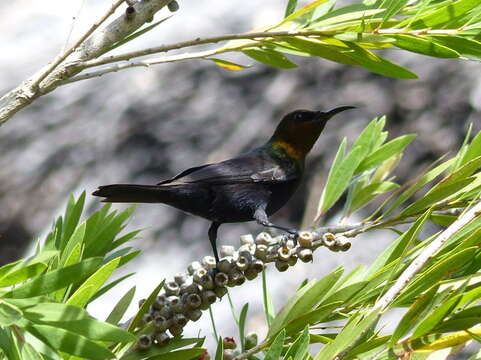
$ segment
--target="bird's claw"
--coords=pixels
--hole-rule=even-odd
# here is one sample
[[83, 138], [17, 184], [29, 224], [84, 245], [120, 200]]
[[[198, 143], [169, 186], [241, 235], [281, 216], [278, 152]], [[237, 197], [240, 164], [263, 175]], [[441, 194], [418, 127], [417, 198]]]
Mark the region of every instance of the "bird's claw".
[[293, 241], [295, 247], [296, 246], [297, 246], [298, 241], [297, 240], [299, 236], [299, 231], [296, 229], [290, 229], [286, 230], [288, 234], [283, 235], [279, 243], [282, 246], [286, 246], [288, 241], [291, 240]]

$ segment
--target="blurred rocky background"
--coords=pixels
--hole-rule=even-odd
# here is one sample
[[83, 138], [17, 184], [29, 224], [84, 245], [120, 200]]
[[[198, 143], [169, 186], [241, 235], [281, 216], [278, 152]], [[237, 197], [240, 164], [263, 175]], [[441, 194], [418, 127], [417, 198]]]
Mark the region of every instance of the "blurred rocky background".
[[[148, 69], [133, 69], [63, 87], [40, 99], [18, 114], [0, 129], [0, 264], [25, 255], [32, 240], [42, 236], [65, 206], [68, 195], [86, 190], [90, 194], [98, 185], [121, 182], [154, 183], [172, 176], [186, 168], [210, 161], [223, 159], [260, 144], [268, 138], [282, 115], [297, 108], [326, 109], [340, 105], [356, 104], [359, 108], [344, 114], [329, 124], [309, 159], [308, 178], [290, 203], [275, 216], [276, 222], [290, 226], [309, 225], [331, 162], [341, 139], [345, 136], [352, 142], [372, 117], [387, 114], [387, 128], [393, 136], [415, 132], [420, 136], [407, 150], [396, 174], [401, 182], [443, 154], [456, 151], [462, 141], [469, 123], [473, 123], [475, 132], [481, 130], [481, 75], [479, 63], [459, 60], [437, 60], [400, 51], [392, 51], [386, 56], [418, 73], [419, 80], [395, 80], [372, 74], [363, 69], [345, 66], [314, 58], [294, 58], [301, 65], [295, 70], [282, 71], [257, 64], [243, 72], [228, 72], [204, 60], [154, 66]], [[109, 6], [110, 0], [94, 1], [85, 0], [36, 2], [19, 0], [0, 2], [3, 20], [0, 24], [0, 93], [6, 92], [51, 60], [65, 45], [75, 16], [75, 25], [70, 40], [74, 39]], [[130, 245], [146, 250], [132, 264], [130, 270], [138, 273], [116, 291], [119, 298], [130, 286], [138, 285], [138, 297], [145, 296], [162, 279], [184, 269], [189, 262], [211, 252], [207, 238], [208, 222], [164, 206], [140, 205], [128, 229], [144, 228], [141, 238]], [[245, 31], [275, 22], [282, 17], [285, 0], [245, 1], [207, 1], [180, 2], [180, 9], [175, 16], [139, 40], [118, 49], [123, 51], [206, 36]], [[376, 236], [357, 238], [349, 253], [330, 253], [326, 250], [318, 251], [314, 264], [303, 264], [283, 274], [271, 272], [269, 282], [277, 305], [284, 303], [287, 288], [293, 293], [301, 278], [322, 276], [342, 263], [352, 267], [372, 260], [391, 239], [385, 231]], [[252, 314], [248, 328], [262, 329], [261, 286], [255, 281], [231, 292], [239, 309], [246, 300], [251, 303]], [[257, 224], [222, 225], [219, 244], [235, 244], [240, 234], [261, 231]], [[223, 335], [231, 337], [233, 328], [226, 304], [218, 304], [215, 309]], [[91, 309], [102, 319], [112, 306], [109, 299], [100, 299]], [[89, 212], [99, 208], [98, 198], [87, 197]], [[203, 315], [203, 335], [209, 335], [208, 317]], [[238, 62], [251, 65], [251, 59], [237, 57]], [[200, 327], [190, 325], [194, 335]]]

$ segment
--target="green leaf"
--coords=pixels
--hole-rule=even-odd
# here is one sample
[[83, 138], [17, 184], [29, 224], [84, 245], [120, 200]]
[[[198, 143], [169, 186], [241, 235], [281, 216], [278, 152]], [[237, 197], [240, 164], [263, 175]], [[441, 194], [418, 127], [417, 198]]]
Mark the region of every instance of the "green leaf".
[[54, 326], [46, 325], [34, 325], [29, 326], [28, 330], [37, 337], [48, 344], [53, 348], [67, 353], [73, 355], [79, 356], [94, 360], [102, 360], [114, 358], [116, 356], [105, 347], [86, 338], [78, 334]]
[[426, 184], [433, 180], [446, 170], [453, 164], [455, 159], [450, 159], [427, 172], [418, 179], [417, 179], [415, 183], [409, 187], [390, 205], [388, 209], [384, 211], [384, 216], [386, 216], [396, 209], [409, 198]]
[[81, 246], [84, 238], [86, 227], [86, 223], [84, 222], [79, 226], [75, 229], [72, 235], [68, 241], [62, 253], [60, 264], [62, 266], [70, 262], [71, 265], [75, 259], [79, 260]]
[[0, 327], [0, 349], [3, 350], [3, 354], [5, 355], [7, 360], [26, 360], [20, 357], [20, 353], [14, 338], [10, 329], [6, 328]]
[[111, 312], [105, 321], [108, 323], [118, 325], [121, 320], [130, 305], [135, 294], [136, 287], [134, 286], [120, 299]]
[[476, 251], [476, 247], [471, 247], [460, 251], [456, 252], [440, 260], [415, 277], [401, 295], [395, 300], [395, 304], [401, 304], [408, 299], [422, 292], [460, 267], [470, 262], [474, 258]]
[[219, 338], [217, 340], [217, 346], [215, 356], [215, 360], [223, 360], [224, 356], [223, 355], [224, 349], [223, 344], [223, 340], [221, 336], [219, 336]]
[[275, 318], [272, 323], [268, 333], [267, 338], [271, 338], [294, 319], [311, 310], [316, 305], [321, 302], [326, 293], [340, 278], [343, 272], [343, 268], [338, 268], [318, 281], [312, 280], [298, 291], [293, 297], [291, 297], [280, 313]]
[[285, 10], [284, 18], [286, 18], [294, 12], [297, 6], [297, 0], [288, 0], [288, 3]]
[[36, 351], [34, 347], [28, 343], [23, 343], [22, 346], [21, 351], [21, 355], [22, 359], [35, 360], [41, 360], [45, 359], [40, 355], [40, 353]]
[[294, 360], [303, 360], [308, 353], [309, 347], [309, 333], [308, 326], [306, 326], [301, 334], [297, 338], [294, 342], [288, 349], [284, 356], [284, 359], [292, 358]]
[[267, 286], [267, 282], [265, 268], [262, 272], [262, 280], [263, 300], [263, 304], [264, 310], [266, 317], [266, 321], [269, 327], [270, 327], [275, 316], [275, 312], [271, 296], [270, 295]]
[[276, 360], [280, 359], [284, 343], [285, 335], [285, 329], [282, 329], [271, 344], [269, 348], [269, 349], [265, 355], [264, 360]]
[[398, 47], [412, 52], [419, 53], [425, 55], [442, 58], [457, 58], [461, 55], [458, 52], [438, 43], [431, 39], [424, 37], [409, 35], [389, 35], [396, 40], [394, 45]]
[[8, 273], [7, 275], [0, 279], [0, 287], [4, 287], [9, 286], [23, 282], [27, 280], [40, 274], [46, 270], [47, 265], [43, 263], [35, 263], [22, 267], [15, 271]]
[[386, 9], [366, 9], [359, 11], [352, 11], [344, 13], [334, 16], [328, 16], [330, 15], [334, 15], [334, 12], [330, 14], [328, 13], [325, 17], [321, 18], [310, 24], [310, 28], [317, 29], [322, 29], [329, 28], [330, 25], [348, 22], [353, 20], [364, 19], [371, 16], [377, 15], [384, 12]]
[[330, 298], [325, 301], [326, 304], [322, 304], [314, 310], [307, 312], [292, 320], [285, 328], [287, 335], [293, 335], [297, 333], [303, 329], [307, 325], [314, 325], [322, 322], [332, 314], [334, 310], [342, 306], [344, 302], [342, 301], [337, 301], [331, 302]]
[[81, 307], [85, 306], [89, 300], [97, 291], [108, 279], [116, 268], [119, 266], [120, 258], [116, 258], [102, 266], [83, 283], [68, 300], [67, 304], [71, 305], [75, 305]]
[[481, 156], [481, 131], [476, 135], [468, 146], [466, 150], [466, 152], [462, 159], [461, 164], [462, 165], [463, 165]]
[[407, 5], [409, 1], [407, 0], [385, 0], [380, 4], [379, 8], [384, 8], [385, 10], [384, 16], [382, 21], [382, 25], [383, 24], [388, 20], [395, 15]]
[[47, 294], [59, 289], [62, 289], [71, 284], [77, 283], [92, 273], [98, 266], [102, 260], [101, 258], [90, 258], [79, 263], [52, 271], [37, 277], [19, 286], [4, 294], [5, 297], [21, 298], [25, 298]]
[[189, 348], [191, 349], [186, 349], [174, 351], [167, 353], [158, 355], [151, 357], [149, 357], [149, 360], [185, 360], [198, 359], [200, 355], [202, 355], [205, 351], [205, 349], [201, 348]]
[[225, 60], [216, 58], [207, 58], [207, 59], [212, 61], [218, 66], [224, 69], [231, 71], [240, 71], [245, 69], [249, 67], [244, 65], [239, 64]]
[[401, 214], [401, 216], [408, 216], [449, 197], [451, 195], [461, 190], [475, 180], [475, 177], [470, 177], [481, 165], [481, 157], [478, 157], [466, 163], [429, 190], [424, 196], [405, 209]]
[[414, 139], [417, 135], [403, 135], [392, 140], [381, 146], [376, 150], [369, 154], [362, 162], [356, 170], [355, 174], [357, 174], [379, 165], [386, 160], [390, 158], [396, 154], [402, 152]]
[[263, 50], [251, 48], [252, 49], [245, 49], [241, 51], [248, 56], [257, 61], [267, 65], [284, 69], [291, 69], [297, 67], [297, 65], [288, 59], [283, 55], [277, 51], [269, 50]]
[[[277, 25], [275, 26], [276, 28], [281, 26], [296, 19], [297, 18], [306, 14], [312, 11], [320, 5], [326, 2], [328, 0], [315, 0], [298, 10], [290, 14], [286, 17]], [[287, 10], [286, 8], [286, 12], [287, 14]]]
[[402, 256], [406, 251], [416, 240], [426, 222], [429, 218], [431, 211], [427, 211], [415, 221], [415, 223], [397, 239], [386, 248], [376, 259], [370, 267], [365, 278], [369, 278], [381, 270], [387, 265], [394, 261], [402, 260]]
[[63, 226], [62, 231], [62, 239], [60, 244], [59, 249], [64, 249], [66, 243], [71, 236], [78, 224], [85, 202], [86, 194], [84, 190], [76, 202], [72, 195], [68, 203], [66, 212], [64, 218]]
[[18, 308], [12, 304], [9, 303], [5, 301], [0, 300], [0, 326], [9, 326], [13, 324], [14, 324], [22, 318], [22, 311]]
[[297, 37], [284, 37], [279, 39], [299, 50], [311, 55], [320, 57], [329, 60], [343, 64], [350, 65], [356, 65], [360, 66], [360, 63], [349, 56], [342, 51], [338, 48], [334, 47], [315, 39], [308, 39]]
[[[457, 36], [436, 36], [431, 39], [455, 51], [464, 57], [475, 59], [481, 59], [481, 42], [478, 41]], [[479, 151], [476, 156], [480, 155]]]
[[50, 325], [70, 331], [70, 332], [79, 334], [91, 340], [121, 342], [126, 342], [135, 341], [136, 337], [126, 331], [111, 324], [99, 321], [90, 316], [85, 310], [79, 307], [60, 303], [40, 303], [25, 310], [24, 314], [27, 319], [34, 323], [41, 323]]
[[164, 284], [165, 280], [164, 280], [159, 283], [159, 284], [153, 291], [139, 309], [137, 313], [129, 325], [128, 330], [130, 332], [132, 332], [138, 326], [144, 315], [149, 309], [152, 303], [153, 303], [157, 296], [159, 292], [162, 288]]
[[359, 65], [375, 73], [393, 78], [406, 79], [415, 79], [419, 77], [416, 74], [405, 68], [367, 50], [354, 43], [347, 42], [346, 44], [352, 51], [347, 54], [359, 63]]
[[369, 184], [368, 186], [364, 187], [358, 192], [353, 196], [352, 202], [349, 208], [350, 213], [354, 212], [354, 211], [358, 210], [366, 205], [377, 196], [385, 193], [399, 188], [399, 185], [391, 182], [385, 182]]
[[90, 302], [91, 302], [103, 295], [121, 282], [126, 279], [130, 277], [136, 273], [130, 273], [117, 279], [106, 285], [100, 289], [90, 298]]
[[346, 349], [349, 345], [353, 344], [360, 334], [364, 333], [365, 330], [372, 325], [372, 324], [377, 318], [380, 310], [378, 309], [370, 312], [365, 316], [363, 314], [359, 313], [351, 317], [349, 321], [331, 343], [326, 344], [316, 356], [314, 359], [316, 360], [333, 359], [341, 352]]
[[144, 360], [158, 359], [154, 357], [163, 354], [167, 355], [171, 353], [175, 350], [192, 344], [196, 344], [202, 339], [196, 338], [172, 338], [167, 344], [163, 345], [153, 344], [149, 349], [143, 350], [138, 350], [128, 351], [130, 352], [122, 357], [121, 356], [121, 360]]
[[481, 287], [477, 287], [477, 288], [457, 295], [444, 302], [430, 314], [418, 325], [413, 334], [410, 338], [415, 339], [421, 337], [427, 334], [437, 326], [444, 318], [452, 313], [459, 307], [463, 305], [464, 303], [475, 300], [479, 300], [481, 296]]
[[241, 312], [239, 318], [239, 332], [241, 344], [241, 351], [244, 352], [245, 350], [245, 323], [249, 305], [247, 303], [242, 307]]
[[[450, 2], [445, 6], [433, 12], [423, 15], [419, 16], [415, 21], [410, 24], [410, 28], [414, 29], [431, 28], [441, 27], [447, 23], [461, 17], [466, 14], [471, 10], [479, 6], [479, 0], [460, 0], [455, 2]], [[408, 23], [409, 23], [410, 19], [406, 19], [398, 25], [401, 28]]]
[[429, 305], [433, 300], [439, 288], [438, 286], [434, 286], [429, 290], [425, 293], [419, 296], [404, 315], [392, 335], [390, 341], [391, 347], [395, 344], [411, 329], [418, 323], [421, 317], [425, 312]]

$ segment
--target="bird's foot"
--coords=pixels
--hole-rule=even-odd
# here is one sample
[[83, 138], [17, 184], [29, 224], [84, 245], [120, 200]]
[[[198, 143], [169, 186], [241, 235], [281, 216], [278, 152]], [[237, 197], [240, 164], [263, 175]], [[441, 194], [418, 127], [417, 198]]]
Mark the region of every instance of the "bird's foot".
[[280, 241], [280, 245], [282, 246], [286, 246], [288, 241], [291, 240], [293, 241], [295, 247], [296, 246], [297, 246], [298, 242], [297, 240], [299, 236], [299, 231], [296, 229], [291, 229], [293, 228], [289, 229], [285, 229], [288, 234], [283, 235]]

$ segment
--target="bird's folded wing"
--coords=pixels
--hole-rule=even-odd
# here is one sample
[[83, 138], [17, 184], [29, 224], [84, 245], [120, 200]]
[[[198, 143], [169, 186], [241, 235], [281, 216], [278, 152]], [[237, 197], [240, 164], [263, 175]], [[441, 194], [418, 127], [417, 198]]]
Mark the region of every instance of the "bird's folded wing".
[[173, 185], [178, 184], [196, 183], [217, 184], [228, 184], [243, 183], [276, 182], [293, 180], [296, 176], [295, 170], [288, 166], [282, 166], [272, 159], [260, 157], [252, 157], [246, 156], [224, 161], [219, 163], [210, 164], [188, 169], [171, 179], [159, 183], [159, 185], [165, 184], [169, 184]]

